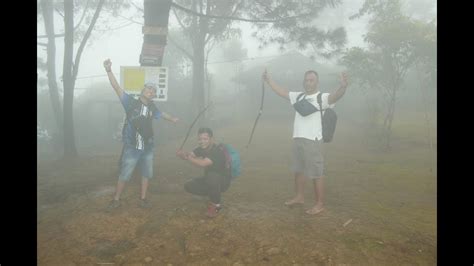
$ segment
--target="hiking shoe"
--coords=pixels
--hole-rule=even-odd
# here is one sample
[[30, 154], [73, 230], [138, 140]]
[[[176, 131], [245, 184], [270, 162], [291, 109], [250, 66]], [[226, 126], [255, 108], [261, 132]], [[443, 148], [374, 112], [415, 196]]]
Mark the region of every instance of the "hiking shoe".
[[106, 208], [106, 211], [109, 212], [119, 207], [120, 207], [121, 204], [119, 200], [117, 200], [113, 199], [108, 205]]
[[142, 208], [146, 209], [151, 207], [151, 205], [147, 199], [140, 199], [139, 206], [141, 208]]
[[206, 212], [207, 217], [212, 218], [216, 217], [218, 213], [222, 207], [221, 205], [218, 206], [212, 203], [209, 203], [208, 205], [207, 214]]

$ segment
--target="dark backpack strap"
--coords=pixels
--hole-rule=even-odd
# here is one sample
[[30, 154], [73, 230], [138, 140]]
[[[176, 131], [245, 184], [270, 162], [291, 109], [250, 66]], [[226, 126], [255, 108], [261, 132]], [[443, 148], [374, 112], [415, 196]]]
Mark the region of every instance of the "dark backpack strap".
[[135, 99], [132, 95], [130, 95], [131, 99], [129, 104], [127, 109], [126, 107], [126, 118], [130, 123], [130, 117], [133, 110], [140, 105], [141, 105], [141, 101], [139, 99]]
[[158, 109], [153, 101], [150, 101], [148, 105], [153, 114], [155, 113]]
[[321, 122], [321, 131], [323, 127], [323, 114], [322, 99], [322, 92], [320, 92], [317, 97], [317, 101], [319, 105], [320, 108], [319, 112], [320, 110]]
[[231, 157], [229, 152], [226, 147], [223, 143], [219, 143], [217, 146], [221, 152], [223, 157], [224, 157], [224, 165], [228, 175], [229, 175], [230, 179], [232, 176], [231, 177], [232, 169], [232, 157]]
[[[126, 118], [130, 123], [130, 117], [135, 108], [140, 107], [142, 103], [140, 100], [141, 99], [135, 99], [132, 95], [131, 101], [126, 110]], [[154, 114], [158, 109], [152, 100], [148, 103], [148, 107], [151, 111]]]
[[322, 104], [322, 92], [320, 92], [317, 97], [317, 101], [319, 105], [321, 111], [322, 109], [323, 111]]
[[305, 93], [303, 92], [299, 94], [296, 99], [296, 101], [297, 103], [304, 94], [305, 96]]

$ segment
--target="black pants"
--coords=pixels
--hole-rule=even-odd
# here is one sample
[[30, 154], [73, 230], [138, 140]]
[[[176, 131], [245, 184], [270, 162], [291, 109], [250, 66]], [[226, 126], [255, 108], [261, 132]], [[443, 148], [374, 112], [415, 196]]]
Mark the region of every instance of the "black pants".
[[226, 191], [230, 185], [230, 180], [226, 177], [210, 171], [207, 175], [201, 177], [197, 177], [186, 183], [185, 183], [184, 187], [186, 191], [192, 194], [203, 196], [209, 196], [212, 203], [219, 204], [221, 201], [221, 193]]

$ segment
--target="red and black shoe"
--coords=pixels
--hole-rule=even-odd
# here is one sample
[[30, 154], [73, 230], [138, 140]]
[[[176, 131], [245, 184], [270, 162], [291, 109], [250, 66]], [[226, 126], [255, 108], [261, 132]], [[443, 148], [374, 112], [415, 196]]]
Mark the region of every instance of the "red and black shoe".
[[222, 207], [220, 204], [218, 205], [215, 204], [211, 202], [211, 203], [208, 204], [207, 213], [206, 212], [207, 217], [212, 218], [216, 217], [218, 213]]

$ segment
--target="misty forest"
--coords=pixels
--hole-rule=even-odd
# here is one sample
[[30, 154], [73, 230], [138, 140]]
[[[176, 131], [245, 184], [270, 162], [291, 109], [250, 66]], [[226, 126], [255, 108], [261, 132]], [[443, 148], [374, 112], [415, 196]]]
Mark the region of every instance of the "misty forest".
[[[37, 0], [37, 265], [437, 265], [437, 8], [435, 0], [311, 0], [305, 1], [273, 0]], [[292, 105], [292, 92], [304, 93], [310, 86], [304, 73], [309, 70], [317, 71], [317, 90], [328, 95], [328, 102], [342, 92], [332, 108], [338, 116], [333, 139], [319, 145], [325, 176], [316, 179], [304, 178], [302, 187], [294, 169], [294, 131], [298, 113]], [[207, 150], [199, 128], [212, 128], [211, 142], [230, 144], [240, 155], [240, 175], [231, 178], [228, 189], [217, 186], [222, 198], [217, 203], [211, 193], [199, 195], [188, 192], [188, 184], [221, 162], [213, 157], [199, 156], [195, 148]], [[153, 142], [147, 142], [144, 150], [132, 147], [135, 151], [154, 154], [150, 166], [153, 170], [149, 179], [145, 177], [145, 158], [131, 168], [128, 181], [122, 178], [129, 153], [127, 126], [136, 133], [132, 139], [138, 144], [143, 135], [131, 120], [132, 114], [123, 108], [135, 102], [156, 115], [148, 100], [160, 111], [160, 117], [152, 121]], [[142, 81], [137, 95], [127, 90], [123, 67], [167, 68], [167, 86], [150, 87]], [[226, 164], [230, 157], [224, 152], [221, 164], [231, 169], [236, 163]], [[302, 149], [314, 149], [304, 144]]]

